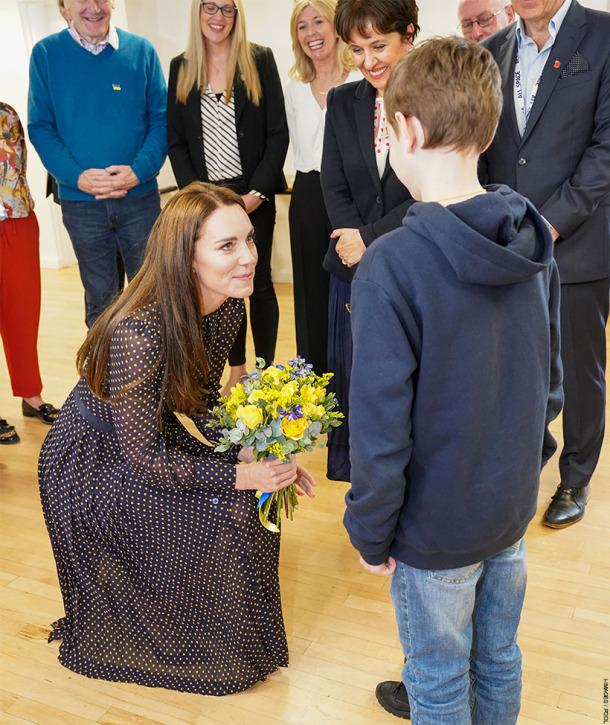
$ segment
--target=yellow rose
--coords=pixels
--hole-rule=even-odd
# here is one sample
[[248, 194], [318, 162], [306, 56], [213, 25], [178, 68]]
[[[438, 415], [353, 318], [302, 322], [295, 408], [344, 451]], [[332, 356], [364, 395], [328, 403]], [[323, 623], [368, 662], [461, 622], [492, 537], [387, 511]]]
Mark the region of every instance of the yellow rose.
[[236, 412], [236, 417], [241, 418], [250, 429], [254, 429], [255, 426], [263, 422], [263, 415], [262, 411], [258, 406], [250, 405], [239, 406]]
[[282, 430], [284, 435], [288, 438], [299, 440], [302, 436], [304, 431], [307, 426], [307, 422], [304, 417], [294, 420], [290, 420], [286, 417], [282, 419]]
[[257, 401], [261, 399], [266, 400], [265, 394], [260, 390], [254, 390], [250, 395], [248, 398], [248, 402], [252, 404], [256, 403]]
[[302, 405], [302, 409], [303, 415], [310, 419], [314, 417], [318, 412], [318, 407], [311, 402], [307, 402]]

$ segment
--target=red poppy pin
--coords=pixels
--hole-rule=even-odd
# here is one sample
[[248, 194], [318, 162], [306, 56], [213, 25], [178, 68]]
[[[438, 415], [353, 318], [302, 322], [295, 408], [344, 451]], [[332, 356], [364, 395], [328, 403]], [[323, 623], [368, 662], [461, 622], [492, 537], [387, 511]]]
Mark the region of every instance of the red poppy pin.
[[559, 60], [556, 60], [554, 63], [554, 68], [559, 68], [561, 64]]

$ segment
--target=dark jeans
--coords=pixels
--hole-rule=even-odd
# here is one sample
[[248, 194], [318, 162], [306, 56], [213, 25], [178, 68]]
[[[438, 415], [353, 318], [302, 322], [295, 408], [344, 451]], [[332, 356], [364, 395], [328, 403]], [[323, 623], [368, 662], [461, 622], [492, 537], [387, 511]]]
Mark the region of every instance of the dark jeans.
[[116, 257], [118, 249], [123, 261], [128, 279], [132, 280], [142, 264], [150, 231], [160, 211], [160, 196], [157, 190], [126, 198], [95, 201], [79, 201], [61, 200], [63, 222], [68, 232], [78, 261], [80, 274], [85, 291], [86, 323], [89, 328], [120, 291]]

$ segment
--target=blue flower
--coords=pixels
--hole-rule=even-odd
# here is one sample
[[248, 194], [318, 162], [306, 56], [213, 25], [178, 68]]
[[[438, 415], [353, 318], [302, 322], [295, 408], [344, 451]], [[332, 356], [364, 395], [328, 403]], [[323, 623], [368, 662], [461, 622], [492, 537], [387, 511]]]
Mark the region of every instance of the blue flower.
[[303, 416], [302, 410], [302, 406], [298, 404], [291, 408], [287, 415], [288, 420], [297, 420]]

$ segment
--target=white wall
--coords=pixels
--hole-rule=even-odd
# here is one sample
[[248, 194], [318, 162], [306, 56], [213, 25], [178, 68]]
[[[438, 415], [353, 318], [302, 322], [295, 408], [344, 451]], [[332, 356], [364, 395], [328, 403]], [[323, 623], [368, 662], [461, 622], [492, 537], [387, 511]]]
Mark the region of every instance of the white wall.
[[[61, 29], [63, 22], [57, 10], [56, 0], [0, 0], [0, 45], [5, 60], [0, 85], [0, 98], [15, 108], [26, 127], [27, 115], [28, 61], [31, 44], [46, 34]], [[117, 0], [113, 20], [118, 26], [150, 38], [159, 52], [162, 65], [167, 75], [171, 58], [183, 51], [186, 43], [189, 11], [191, 0]], [[29, 144], [28, 178], [36, 204], [36, 212], [41, 226], [41, 264], [46, 267], [58, 267], [74, 262], [74, 257], [57, 208], [50, 199], [45, 199], [46, 173], [34, 149]], [[292, 59], [289, 23], [292, 0], [244, 0], [249, 40], [272, 47], [282, 79], [286, 78]], [[457, 23], [455, 12], [456, 0], [419, 0], [420, 12], [421, 37], [454, 33]], [[159, 181], [162, 187], [175, 183], [168, 162], [162, 170]], [[610, 11], [610, 0], [580, 0], [587, 6]], [[280, 218], [278, 226], [285, 232], [285, 220]], [[285, 170], [291, 171], [291, 156]]]

